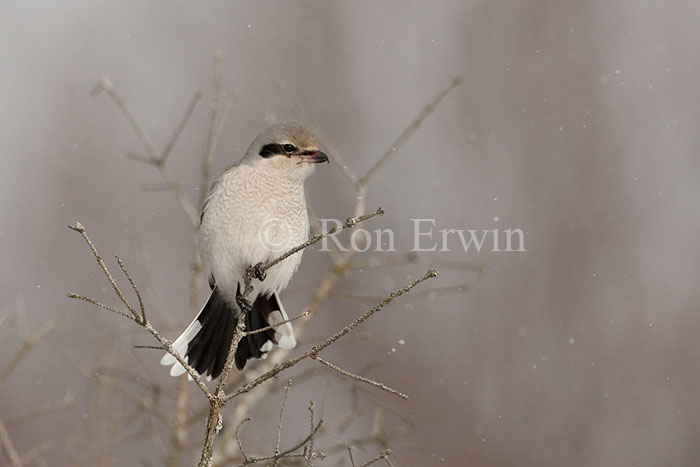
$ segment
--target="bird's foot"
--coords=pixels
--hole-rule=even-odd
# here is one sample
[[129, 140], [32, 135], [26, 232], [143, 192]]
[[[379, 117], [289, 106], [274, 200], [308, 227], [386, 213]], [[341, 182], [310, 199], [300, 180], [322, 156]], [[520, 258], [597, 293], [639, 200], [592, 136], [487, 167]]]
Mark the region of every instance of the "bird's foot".
[[264, 263], [261, 262], [256, 264], [253, 268], [253, 277], [256, 278], [261, 281], [261, 282], [265, 280], [266, 276], [266, 271]]
[[244, 295], [239, 292], [237, 292], [236, 297], [236, 301], [240, 309], [245, 313], [249, 313], [252, 309], [252, 305], [250, 301]]

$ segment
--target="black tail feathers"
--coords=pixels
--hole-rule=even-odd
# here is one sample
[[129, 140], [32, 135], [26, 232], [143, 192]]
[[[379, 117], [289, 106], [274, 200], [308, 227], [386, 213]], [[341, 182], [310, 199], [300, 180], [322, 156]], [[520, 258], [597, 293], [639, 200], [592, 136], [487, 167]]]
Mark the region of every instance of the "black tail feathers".
[[[200, 324], [191, 330], [197, 329], [195, 335], [188, 340], [185, 355], [189, 364], [200, 374], [215, 379], [222, 373], [229, 348], [232, 341], [237, 319], [240, 313], [239, 307], [228, 303], [215, 287], [205, 305], [195, 320]], [[246, 336], [239, 343], [235, 356], [235, 363], [238, 370], [242, 370], [250, 358], [263, 358], [280, 337], [284, 338], [288, 334], [275, 329], [269, 329], [265, 331]], [[269, 318], [272, 324], [287, 318], [282, 310], [275, 293], [269, 297], [258, 296], [253, 304], [251, 312], [246, 315], [246, 331], [253, 331], [270, 326]], [[187, 330], [181, 337], [187, 339]], [[290, 324], [282, 324], [281, 328]], [[188, 330], [192, 328], [194, 321]]]

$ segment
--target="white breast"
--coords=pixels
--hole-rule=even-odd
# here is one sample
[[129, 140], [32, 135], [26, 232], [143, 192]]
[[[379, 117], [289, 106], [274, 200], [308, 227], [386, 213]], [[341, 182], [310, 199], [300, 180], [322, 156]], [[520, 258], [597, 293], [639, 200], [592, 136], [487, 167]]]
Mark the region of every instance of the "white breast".
[[[208, 198], [202, 218], [199, 234], [200, 253], [204, 266], [212, 272], [217, 284], [228, 300], [235, 301], [236, 284], [242, 284], [247, 267], [276, 258], [293, 247], [307, 240], [309, 227], [303, 184], [279, 179], [273, 180], [250, 165], [239, 165], [227, 169], [216, 182]], [[281, 291], [288, 283], [301, 261], [301, 251], [267, 271], [266, 280], [261, 284], [254, 282], [255, 294], [262, 292], [268, 294]]]

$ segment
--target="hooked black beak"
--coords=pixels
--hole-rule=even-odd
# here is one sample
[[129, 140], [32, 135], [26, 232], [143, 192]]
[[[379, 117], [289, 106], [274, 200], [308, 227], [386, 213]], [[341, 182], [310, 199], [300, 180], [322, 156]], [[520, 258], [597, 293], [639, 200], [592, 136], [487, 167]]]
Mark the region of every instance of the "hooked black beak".
[[314, 151], [305, 151], [298, 156], [301, 162], [316, 163], [329, 162], [329, 159], [327, 155], [321, 151], [316, 150]]

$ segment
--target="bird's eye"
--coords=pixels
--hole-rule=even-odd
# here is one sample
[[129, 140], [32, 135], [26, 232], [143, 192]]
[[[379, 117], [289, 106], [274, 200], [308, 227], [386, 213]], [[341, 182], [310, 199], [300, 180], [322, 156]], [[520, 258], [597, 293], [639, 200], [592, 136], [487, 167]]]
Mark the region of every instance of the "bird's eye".
[[292, 144], [285, 144], [284, 143], [283, 148], [286, 153], [291, 153], [295, 151], [296, 149], [296, 147]]

